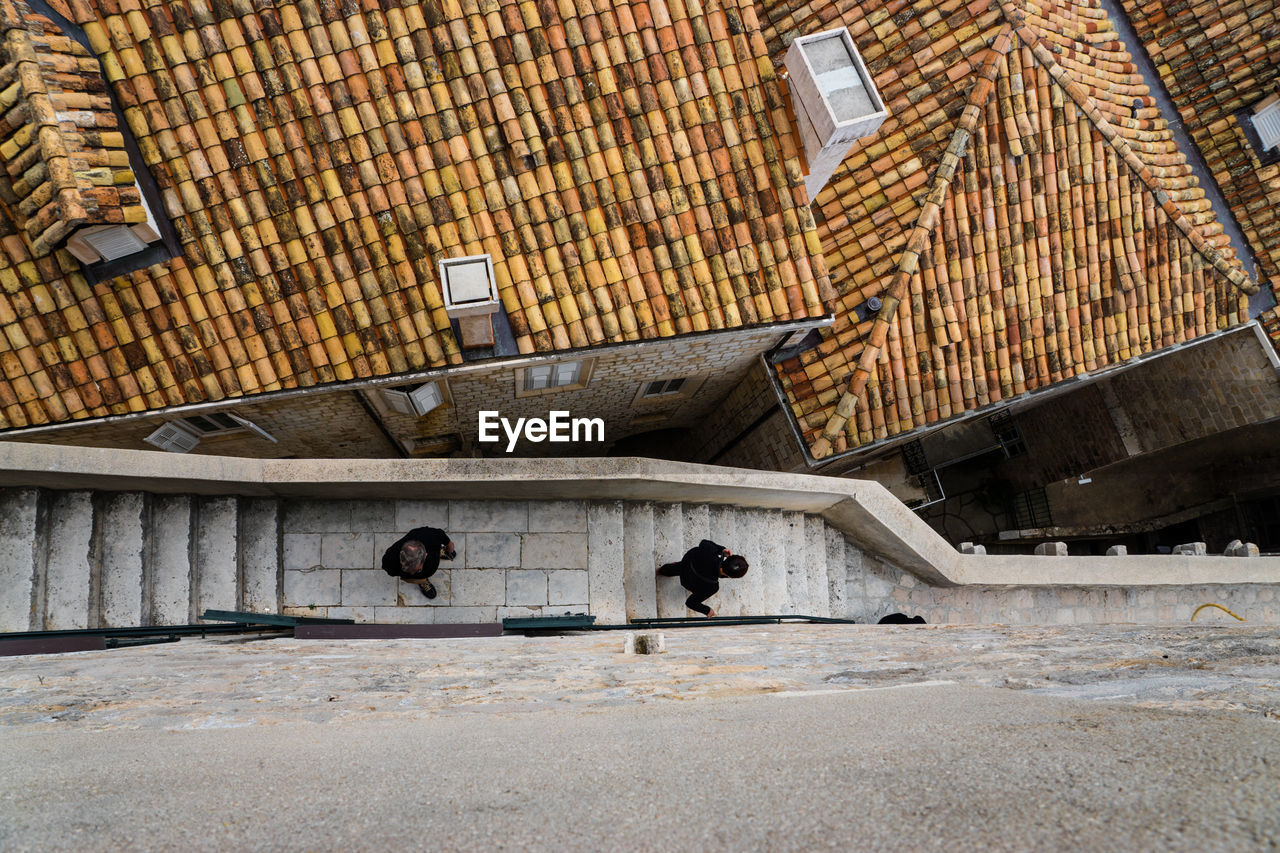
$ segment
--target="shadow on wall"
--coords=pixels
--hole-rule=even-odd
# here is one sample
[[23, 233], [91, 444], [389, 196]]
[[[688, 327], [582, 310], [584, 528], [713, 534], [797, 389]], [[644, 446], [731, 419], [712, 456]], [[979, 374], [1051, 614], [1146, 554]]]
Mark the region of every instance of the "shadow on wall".
[[688, 452], [691, 445], [691, 432], [686, 429], [661, 429], [629, 436], [619, 440], [611, 448], [608, 455], [612, 457], [638, 457], [674, 461], [689, 461]]

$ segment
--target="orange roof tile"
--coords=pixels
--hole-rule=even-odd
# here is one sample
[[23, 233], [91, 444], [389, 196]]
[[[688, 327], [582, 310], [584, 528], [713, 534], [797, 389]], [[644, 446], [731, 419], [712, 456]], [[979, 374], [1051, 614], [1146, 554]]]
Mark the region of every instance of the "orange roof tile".
[[[1272, 160], [1264, 165], [1260, 154], [1248, 140], [1235, 114], [1280, 91], [1280, 2], [1273, 0], [1233, 0], [1229, 2], [1143, 2], [1124, 0], [1124, 7], [1153, 60], [1187, 128], [1224, 195], [1257, 259], [1260, 279], [1266, 279], [1280, 297], [1280, 161]], [[1269, 330], [1280, 329], [1274, 309], [1267, 314]], [[1280, 331], [1272, 331], [1272, 338], [1280, 348]]]
[[[142, 225], [144, 243], [158, 237], [146, 224], [147, 216], [98, 64], [82, 46], [62, 35], [50, 20], [20, 8], [9, 0], [0, 0], [0, 157], [5, 165], [0, 175], [0, 200], [6, 213], [0, 234], [17, 236], [35, 257], [44, 257], [86, 228]], [[80, 250], [91, 261], [98, 255], [86, 244]]]
[[[885, 439], [1248, 319], [1246, 293], [1257, 290], [1239, 265], [1144, 84], [1096, 0], [1031, 0], [1024, 5], [956, 0], [893, 0], [889, 3], [766, 1], [767, 39], [777, 62], [793, 36], [846, 24], [891, 114], [877, 134], [857, 145], [813, 204], [822, 246], [838, 297], [836, 322], [817, 348], [780, 364], [777, 372], [812, 456], [820, 458]], [[874, 315], [863, 307], [872, 296], [884, 302]]]
[[66, 0], [65, 7], [87, 34], [157, 183], [184, 252], [172, 261], [91, 287], [65, 252], [38, 259], [6, 237], [0, 263], [0, 427], [14, 427], [147, 409], [458, 363], [461, 358], [441, 298], [436, 263], [443, 257], [492, 254], [503, 304], [522, 352], [551, 351], [823, 315], [831, 295], [780, 91], [751, 0], [597, 3], [584, 0], [351, 0], [317, 3], [285, 0]]

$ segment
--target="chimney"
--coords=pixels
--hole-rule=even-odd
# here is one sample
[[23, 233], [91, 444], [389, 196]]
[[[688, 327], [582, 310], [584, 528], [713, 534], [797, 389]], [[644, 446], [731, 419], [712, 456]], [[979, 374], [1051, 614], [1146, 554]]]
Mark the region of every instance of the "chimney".
[[790, 83], [793, 105], [809, 168], [805, 181], [810, 199], [814, 199], [846, 157], [857, 140], [875, 133], [888, 115], [883, 103], [847, 29], [841, 28], [796, 38], [788, 49], [784, 61]]
[[440, 263], [441, 280], [447, 317], [457, 320], [463, 349], [491, 348], [495, 342], [492, 317], [500, 308], [492, 261], [488, 254], [443, 260]]

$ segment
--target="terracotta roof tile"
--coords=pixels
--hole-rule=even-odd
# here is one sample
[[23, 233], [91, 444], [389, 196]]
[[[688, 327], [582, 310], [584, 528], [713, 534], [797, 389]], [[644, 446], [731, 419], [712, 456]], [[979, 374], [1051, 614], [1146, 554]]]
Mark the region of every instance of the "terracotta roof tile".
[[[753, 5], [746, 0], [603, 4], [582, 0], [346, 0], [340, 3], [234, 0], [209, 4], [177, 0], [66, 1], [66, 9], [90, 40], [154, 177], [183, 249], [181, 258], [90, 287], [70, 261], [40, 267], [11, 240], [0, 258], [0, 352], [8, 384], [0, 398], [0, 425], [16, 427], [447, 365], [461, 360], [436, 279], [441, 257], [491, 253], [501, 296], [521, 352], [541, 352], [822, 315], [831, 295], [806, 197], [782, 94]], [[37, 306], [28, 294], [41, 283], [63, 297]]]
[[[821, 244], [838, 295], [836, 323], [818, 348], [777, 367], [811, 454], [820, 458], [902, 433], [1248, 319], [1245, 294], [1257, 289], [1235, 262], [1226, 239], [1119, 39], [1097, 2], [1032, 2], [1022, 6], [940, 0], [898, 0], [885, 6], [846, 1], [833, 3], [766, 2], [769, 46], [777, 62], [794, 36], [842, 24], [848, 26], [891, 114], [877, 134], [856, 147], [814, 201]], [[879, 313], [868, 315], [864, 306], [871, 296], [884, 301]]]
[[[1260, 279], [1269, 281], [1273, 290], [1280, 287], [1280, 162], [1263, 163], [1260, 154], [1248, 140], [1236, 113], [1280, 91], [1280, 5], [1274, 0], [1237, 0], [1223, 4], [1200, 2], [1153, 3], [1124, 0], [1124, 6], [1158, 70], [1187, 128], [1226, 199], [1257, 259]], [[1268, 315], [1268, 329], [1276, 329], [1274, 308]], [[1280, 334], [1272, 333], [1273, 338], [1280, 347]]]

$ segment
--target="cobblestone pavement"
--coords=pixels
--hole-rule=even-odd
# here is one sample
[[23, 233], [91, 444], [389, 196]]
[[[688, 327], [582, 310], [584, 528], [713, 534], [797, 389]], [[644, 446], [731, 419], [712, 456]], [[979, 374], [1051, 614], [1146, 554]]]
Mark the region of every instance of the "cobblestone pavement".
[[1280, 720], [1280, 629], [1241, 627], [1023, 627], [781, 625], [666, 630], [666, 653], [653, 656], [624, 655], [622, 632], [595, 632], [553, 637], [510, 637], [439, 640], [347, 641], [223, 638], [117, 650], [0, 659], [0, 726], [33, 731], [161, 728], [183, 730], [265, 725], [279, 722], [398, 719], [482, 712], [504, 714], [563, 708], [590, 712], [592, 708], [790, 691], [842, 691], [940, 681], [1122, 703], [1150, 708], [1239, 713]]

